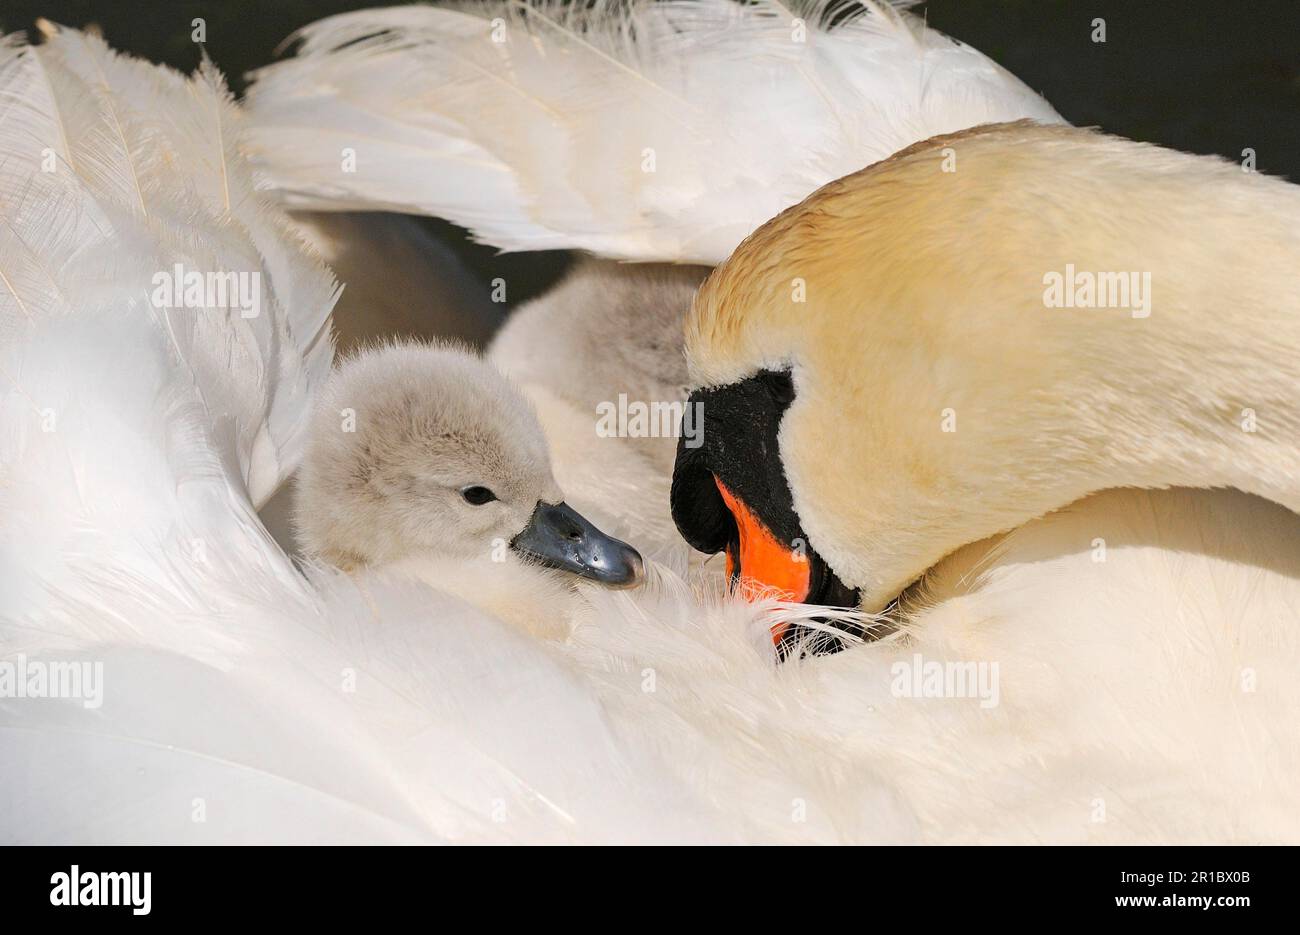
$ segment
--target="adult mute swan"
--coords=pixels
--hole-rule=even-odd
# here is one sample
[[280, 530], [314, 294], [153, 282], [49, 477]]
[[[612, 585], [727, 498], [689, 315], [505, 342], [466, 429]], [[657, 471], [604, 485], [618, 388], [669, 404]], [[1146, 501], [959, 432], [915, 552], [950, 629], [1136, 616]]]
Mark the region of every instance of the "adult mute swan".
[[[688, 324], [687, 346], [696, 400], [708, 413], [702, 448], [681, 448], [674, 483], [674, 513], [687, 539], [706, 551], [728, 550], [735, 571], [814, 603], [857, 604], [876, 611], [951, 551], [1110, 487], [1233, 487], [1300, 510], [1300, 297], [1292, 273], [1300, 259], [1300, 188], [1215, 158], [1191, 156], [1079, 129], [1014, 122], [932, 139], [825, 187], [756, 231], [701, 287]], [[949, 155], [956, 158], [956, 172], [941, 171]]]
[[[0, 49], [0, 381], [0, 706], [0, 839], [37, 842], [240, 841], [1292, 841], [1300, 839], [1295, 775], [1300, 768], [1296, 571], [1285, 549], [1298, 533], [1292, 513], [1234, 491], [1118, 491], [1098, 495], [956, 554], [937, 568], [898, 635], [835, 656], [773, 664], [770, 613], [795, 622], [820, 610], [699, 595], [661, 568], [637, 591], [589, 590], [568, 640], [544, 643], [409, 577], [293, 566], [260, 524], [252, 507], [299, 463], [312, 404], [326, 376], [328, 344], [320, 333], [334, 292], [329, 274], [297, 247], [274, 207], [250, 190], [237, 150], [238, 122], [210, 68], [194, 80], [113, 56], [95, 39], [63, 31], [36, 51], [11, 42]], [[160, 309], [150, 301], [154, 275], [183, 260], [203, 269], [264, 273], [261, 315], [247, 320], [225, 307]], [[102, 698], [17, 696], [12, 679], [74, 662], [102, 663]], [[60, 170], [40, 171], [48, 152]]]

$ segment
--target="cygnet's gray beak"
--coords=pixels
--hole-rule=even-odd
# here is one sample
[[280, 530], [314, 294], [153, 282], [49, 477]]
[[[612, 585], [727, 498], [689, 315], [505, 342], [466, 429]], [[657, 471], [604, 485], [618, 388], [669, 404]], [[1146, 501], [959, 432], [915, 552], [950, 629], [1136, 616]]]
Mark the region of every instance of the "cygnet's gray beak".
[[509, 544], [512, 549], [549, 567], [567, 571], [614, 588], [628, 588], [637, 586], [645, 576], [642, 556], [630, 545], [606, 535], [565, 503], [551, 504], [539, 501], [527, 525]]

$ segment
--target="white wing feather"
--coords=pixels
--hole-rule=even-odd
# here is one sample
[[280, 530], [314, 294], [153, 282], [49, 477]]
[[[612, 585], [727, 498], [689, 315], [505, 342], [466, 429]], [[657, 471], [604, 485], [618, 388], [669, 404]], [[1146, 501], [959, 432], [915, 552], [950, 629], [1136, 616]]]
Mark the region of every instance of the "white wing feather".
[[295, 207], [329, 210], [389, 210], [443, 216], [470, 229], [478, 239], [507, 250], [578, 248], [619, 259], [718, 263], [755, 227], [822, 185], [928, 137], [988, 122], [1027, 118], [1058, 123], [1061, 119], [1045, 101], [984, 55], [931, 29], [912, 15], [866, 0], [853, 17], [831, 17], [843, 4], [687, 0], [638, 2], [581, 9], [548, 3], [494, 2], [452, 9], [417, 6], [358, 11], [324, 19], [301, 30], [297, 56], [259, 71], [248, 98], [250, 151], [264, 183]]

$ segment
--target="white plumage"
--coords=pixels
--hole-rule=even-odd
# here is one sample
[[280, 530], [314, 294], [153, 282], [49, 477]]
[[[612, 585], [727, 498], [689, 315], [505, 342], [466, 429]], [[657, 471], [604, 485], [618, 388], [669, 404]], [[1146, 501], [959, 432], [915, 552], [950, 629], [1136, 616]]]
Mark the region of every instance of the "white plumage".
[[[0, 53], [0, 377], [0, 662], [85, 659], [104, 663], [104, 705], [91, 710], [78, 701], [0, 698], [0, 838], [6, 841], [616, 841], [1295, 841], [1300, 834], [1294, 777], [1300, 766], [1297, 534], [1299, 520], [1278, 506], [1231, 492], [1108, 492], [959, 553], [935, 569], [902, 634], [831, 657], [774, 664], [767, 630], [773, 618], [814, 612], [696, 594], [666, 567], [640, 592], [589, 591], [567, 642], [541, 642], [418, 582], [292, 567], [252, 509], [297, 463], [308, 406], [329, 354], [321, 329], [336, 290], [327, 272], [297, 249], [274, 210], [246, 188], [247, 170], [225, 136], [233, 118], [213, 72], [191, 80], [113, 58], [92, 38], [63, 32], [39, 52], [10, 41]], [[157, 310], [149, 302], [151, 276], [180, 260], [199, 268], [262, 270], [272, 298], [251, 322], [222, 309]], [[923, 663], [999, 662], [996, 697], [912, 697], [917, 653]], [[1110, 542], [1105, 564], [1096, 561], [1095, 538]], [[77, 77], [96, 62], [108, 79]]]
[[506, 250], [580, 248], [612, 259], [718, 263], [755, 227], [824, 184], [931, 136], [989, 122], [1026, 118], [1060, 123], [1052, 107], [992, 60], [885, 3], [863, 1], [859, 14], [831, 26], [834, 3], [700, 0], [662, 3], [638, 1], [628, 4], [480, 4], [454, 10], [417, 6], [358, 11], [321, 20], [302, 30], [296, 57], [259, 71], [249, 97], [251, 154], [265, 182], [295, 208], [400, 211], [444, 217], [470, 229], [476, 238]]
[[[288, 238], [284, 217], [253, 195], [251, 176], [233, 150], [240, 115], [215, 68], [206, 63], [192, 79], [114, 54], [95, 36], [63, 30], [35, 49], [10, 40], [4, 49], [4, 80], [12, 95], [7, 104], [4, 147], [6, 289], [3, 294], [6, 342], [20, 341], [45, 320], [77, 312], [143, 307], [161, 323], [171, 347], [231, 439], [230, 449], [255, 505], [264, 502], [289, 473], [285, 452], [300, 442], [306, 399], [328, 371], [330, 360], [327, 320], [337, 289], [327, 269]], [[264, 315], [216, 316], [150, 306], [158, 273], [172, 274], [177, 263], [190, 270], [258, 274]]]

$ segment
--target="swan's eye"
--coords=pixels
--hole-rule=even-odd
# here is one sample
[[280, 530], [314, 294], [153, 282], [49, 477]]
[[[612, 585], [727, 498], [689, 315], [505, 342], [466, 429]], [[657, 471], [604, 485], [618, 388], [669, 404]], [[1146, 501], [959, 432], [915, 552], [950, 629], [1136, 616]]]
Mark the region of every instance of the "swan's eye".
[[498, 499], [494, 492], [488, 488], [483, 486], [474, 485], [466, 487], [461, 490], [461, 494], [466, 502], [472, 505], [483, 505], [487, 503]]

